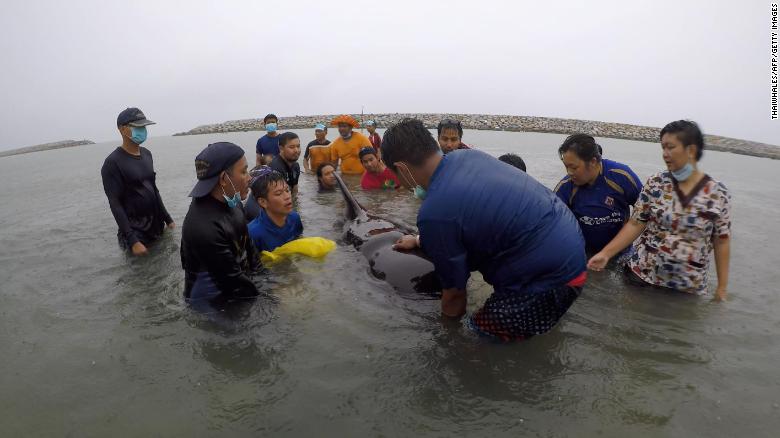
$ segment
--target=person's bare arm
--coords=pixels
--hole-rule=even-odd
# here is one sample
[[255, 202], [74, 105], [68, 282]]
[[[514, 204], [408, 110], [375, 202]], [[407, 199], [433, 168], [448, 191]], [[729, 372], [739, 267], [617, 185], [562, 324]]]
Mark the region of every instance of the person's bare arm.
[[715, 299], [719, 301], [725, 300], [727, 295], [727, 290], [729, 275], [730, 253], [730, 237], [714, 237], [714, 248], [718, 285], [715, 294]]
[[599, 271], [603, 270], [611, 258], [627, 247], [637, 239], [646, 228], [646, 223], [638, 221], [632, 218], [627, 221], [617, 235], [598, 253], [589, 259], [587, 267], [592, 270]]
[[458, 318], [465, 314], [467, 301], [465, 289], [450, 288], [442, 290], [441, 309], [443, 315], [454, 318]]

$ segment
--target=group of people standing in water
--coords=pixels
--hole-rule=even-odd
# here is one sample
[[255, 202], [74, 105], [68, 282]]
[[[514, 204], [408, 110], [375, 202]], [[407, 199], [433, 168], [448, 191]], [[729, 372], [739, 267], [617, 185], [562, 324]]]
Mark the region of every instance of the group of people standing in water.
[[[716, 300], [727, 298], [730, 242], [730, 196], [725, 186], [697, 168], [705, 148], [703, 135], [695, 122], [680, 120], [667, 124], [659, 134], [665, 168], [643, 182], [629, 166], [603, 157], [603, 148], [588, 134], [569, 135], [557, 150], [567, 174], [552, 191], [527, 174], [523, 159], [511, 153], [497, 159], [463, 143], [463, 128], [457, 120], [443, 120], [437, 128], [438, 139], [418, 120], [408, 118], [388, 128], [381, 138], [372, 120], [365, 123], [369, 136], [354, 131], [361, 126], [351, 115], [340, 115], [329, 122], [340, 134], [330, 143], [325, 123], [315, 125], [315, 137], [304, 151], [304, 171], [315, 173], [321, 192], [336, 189], [335, 173], [360, 176], [363, 189], [408, 190], [422, 202], [417, 219], [418, 235], [401, 237], [394, 247], [399, 251], [420, 248], [432, 261], [442, 286], [441, 310], [446, 317], [460, 318], [465, 314], [468, 278], [477, 269], [494, 291], [481, 308], [468, 317], [467, 325], [478, 333], [507, 340], [522, 339], [550, 331], [581, 293], [590, 270], [599, 271], [610, 265], [623, 271], [628, 283], [695, 294], [707, 294], [710, 255], [714, 252], [717, 274]], [[300, 173], [301, 139], [293, 132], [278, 133], [278, 118], [271, 113], [264, 118], [266, 134], [256, 142], [255, 165], [251, 170], [242, 148], [226, 141], [210, 144], [195, 158], [197, 181], [189, 196], [193, 198], [182, 227], [181, 258], [185, 276], [185, 298], [193, 304], [221, 302], [258, 295], [252, 275], [260, 270], [259, 251], [269, 251], [303, 235], [301, 217], [292, 210]], [[165, 208], [156, 185], [151, 153], [142, 146], [150, 122], [138, 108], [127, 108], [116, 121], [124, 143], [107, 157], [102, 170], [104, 188], [117, 223], [119, 244], [136, 256], [148, 252], [147, 246], [175, 223]]]

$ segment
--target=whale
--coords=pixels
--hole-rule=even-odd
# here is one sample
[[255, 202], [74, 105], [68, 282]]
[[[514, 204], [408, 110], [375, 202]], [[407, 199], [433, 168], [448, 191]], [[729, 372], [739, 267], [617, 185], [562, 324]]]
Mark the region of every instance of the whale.
[[441, 283], [430, 258], [419, 248], [411, 250], [397, 250], [392, 247], [400, 237], [406, 234], [417, 234], [414, 229], [398, 220], [369, 212], [357, 201], [340, 176], [336, 174], [336, 180], [346, 204], [345, 211], [344, 240], [355, 247], [368, 260], [368, 270], [372, 276], [389, 284], [403, 297], [414, 299], [437, 299], [441, 297]]

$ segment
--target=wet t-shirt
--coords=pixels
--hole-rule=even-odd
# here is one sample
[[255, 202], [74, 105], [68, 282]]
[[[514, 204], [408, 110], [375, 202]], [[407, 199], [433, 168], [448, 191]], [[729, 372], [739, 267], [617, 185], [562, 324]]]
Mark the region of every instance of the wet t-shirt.
[[331, 142], [327, 139], [322, 143], [320, 143], [316, 140], [311, 141], [308, 145], [304, 154], [304, 159], [310, 159], [310, 169], [315, 172], [321, 163], [330, 162], [331, 157], [330, 146]]
[[365, 190], [372, 190], [376, 189], [391, 190], [400, 186], [396, 175], [390, 169], [386, 167], [381, 173], [374, 173], [366, 171], [361, 178], [361, 187]]
[[358, 132], [353, 132], [349, 140], [345, 140], [340, 136], [331, 143], [331, 162], [335, 164], [340, 159], [340, 169], [343, 174], [354, 174], [359, 175], [363, 173], [364, 169], [359, 158], [359, 151], [365, 147], [372, 147], [372, 145], [366, 136]]
[[101, 172], [104, 190], [108, 200], [110, 208], [118, 226], [118, 237], [121, 244], [126, 247], [130, 247], [137, 242], [149, 244], [161, 235], [166, 224], [173, 222], [164, 205], [156, 185], [156, 176], [151, 152], [145, 148], [141, 147], [139, 156], [132, 155], [119, 146], [106, 158], [102, 167]]
[[444, 288], [465, 289], [471, 271], [479, 270], [486, 282], [494, 286], [497, 291], [521, 291], [525, 293], [539, 293], [565, 284], [585, 271], [584, 241], [575, 217], [553, 192], [519, 169], [503, 164], [495, 158], [477, 150], [456, 150], [444, 156], [433, 174], [417, 219], [422, 249], [431, 257]]
[[244, 213], [241, 206], [231, 208], [226, 204], [208, 195], [192, 200], [182, 227], [182, 236], [180, 252], [182, 265], [185, 272], [185, 298], [213, 297], [217, 293], [229, 298], [248, 297], [257, 295], [256, 287], [249, 278], [249, 274], [258, 268], [258, 257], [249, 237]]
[[300, 237], [303, 232], [303, 226], [299, 215], [294, 211], [287, 216], [285, 223], [282, 227], [277, 226], [266, 213], [263, 209], [253, 221], [248, 224], [248, 228], [251, 239], [255, 247], [259, 251], [273, 251], [274, 249]]
[[376, 151], [379, 152], [381, 148], [381, 143], [382, 139], [376, 131], [368, 136], [369, 140]]
[[270, 163], [269, 167], [283, 175], [290, 189], [297, 186], [300, 174], [300, 167], [299, 163], [295, 162], [291, 165], [290, 165], [283, 159], [281, 155], [276, 155]]
[[636, 201], [642, 189], [642, 185], [636, 174], [626, 165], [614, 161], [603, 159], [602, 164], [602, 170], [592, 185], [576, 186], [568, 176], [562, 179], [554, 190], [556, 194], [572, 211], [578, 220], [586, 242], [586, 253], [597, 253], [615, 237], [629, 217], [630, 213], [630, 208]]
[[258, 139], [256, 146], [256, 153], [262, 155], [271, 155], [275, 156], [280, 153], [279, 148], [279, 134], [272, 137], [267, 134]]

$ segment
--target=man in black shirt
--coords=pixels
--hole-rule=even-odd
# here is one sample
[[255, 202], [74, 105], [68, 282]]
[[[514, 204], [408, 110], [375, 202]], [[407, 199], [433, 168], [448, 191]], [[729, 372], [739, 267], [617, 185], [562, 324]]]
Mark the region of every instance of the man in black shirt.
[[290, 132], [285, 132], [279, 136], [279, 155], [275, 156], [271, 162], [270, 167], [284, 176], [293, 196], [297, 196], [297, 187], [300, 174], [300, 166], [297, 161], [300, 156], [300, 140], [297, 134]]
[[106, 158], [101, 170], [103, 185], [111, 211], [118, 225], [118, 240], [121, 247], [136, 256], [147, 254], [147, 246], [161, 235], [166, 225], [170, 228], [174, 228], [175, 224], [164, 205], [157, 188], [152, 156], [149, 150], [140, 146], [147, 138], [146, 126], [156, 123], [147, 119], [138, 108], [127, 108], [118, 115], [117, 124], [123, 143]]
[[182, 266], [185, 272], [185, 298], [197, 308], [200, 304], [229, 299], [257, 296], [258, 290], [249, 277], [250, 272], [259, 269], [259, 259], [249, 237], [241, 200], [247, 198], [249, 183], [248, 165], [243, 149], [232, 143], [220, 142], [208, 145], [195, 159], [195, 164], [198, 181], [190, 194], [192, 201], [182, 227], [181, 256]]

